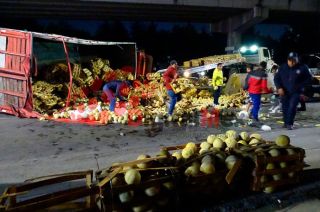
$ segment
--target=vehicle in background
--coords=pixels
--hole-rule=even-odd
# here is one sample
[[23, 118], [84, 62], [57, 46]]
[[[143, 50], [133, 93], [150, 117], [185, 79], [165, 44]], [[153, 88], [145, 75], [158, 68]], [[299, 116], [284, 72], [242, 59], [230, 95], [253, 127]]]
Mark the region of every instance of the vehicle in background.
[[267, 62], [267, 69], [268, 71], [271, 70], [272, 66], [276, 64], [272, 59], [269, 49], [266, 47], [258, 47], [257, 45], [253, 45], [249, 47], [247, 46], [243, 46], [239, 49], [239, 53], [240, 53], [242, 57], [244, 57], [247, 63], [256, 65], [261, 64], [259, 63], [263, 61]]
[[[318, 54], [306, 54], [301, 56], [300, 59], [302, 63], [307, 65], [309, 69], [309, 70], [313, 77], [311, 82], [310, 83], [310, 84], [305, 87], [304, 95], [308, 97], [309, 101], [313, 101], [320, 98], [320, 53], [316, 53]], [[317, 97], [319, 98], [314, 98]]]

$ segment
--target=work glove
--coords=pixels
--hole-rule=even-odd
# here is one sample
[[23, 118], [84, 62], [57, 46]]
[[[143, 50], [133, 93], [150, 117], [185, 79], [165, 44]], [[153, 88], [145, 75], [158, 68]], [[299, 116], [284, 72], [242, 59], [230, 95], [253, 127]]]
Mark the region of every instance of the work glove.
[[213, 88], [214, 90], [218, 90], [218, 86], [214, 86]]

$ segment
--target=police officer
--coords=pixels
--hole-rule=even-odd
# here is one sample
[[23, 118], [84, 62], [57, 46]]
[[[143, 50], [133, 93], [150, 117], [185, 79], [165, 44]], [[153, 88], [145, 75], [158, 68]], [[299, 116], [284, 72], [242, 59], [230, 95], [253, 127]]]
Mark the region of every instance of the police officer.
[[279, 69], [275, 76], [274, 81], [276, 87], [279, 95], [281, 96], [283, 115], [284, 127], [288, 129], [288, 130], [292, 130], [293, 128], [294, 119], [296, 114], [297, 106], [299, 102], [300, 95], [302, 94], [305, 85], [309, 83], [311, 79], [311, 75], [309, 71], [307, 66], [299, 63], [298, 54], [294, 52], [288, 54], [287, 63], [282, 65]]

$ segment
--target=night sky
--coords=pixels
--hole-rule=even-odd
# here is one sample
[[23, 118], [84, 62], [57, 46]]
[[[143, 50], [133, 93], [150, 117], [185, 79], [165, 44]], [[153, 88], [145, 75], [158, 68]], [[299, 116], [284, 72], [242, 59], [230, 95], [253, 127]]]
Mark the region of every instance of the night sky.
[[[154, 64], [167, 64], [169, 59], [176, 59], [181, 62], [195, 58], [218, 54], [224, 54], [227, 43], [227, 38], [226, 34], [211, 32], [209, 23], [177, 22], [158, 22], [142, 21], [138, 22], [128, 21], [79, 20], [31, 19], [0, 19], [0, 26], [9, 28], [49, 33], [59, 34], [87, 39], [110, 41], [132, 41], [137, 43], [139, 49], [143, 49], [154, 58]], [[242, 34], [242, 44], [254, 43], [261, 46], [265, 46], [274, 51], [274, 60], [278, 63], [284, 62], [287, 54], [291, 51], [296, 51], [301, 54], [320, 52], [320, 21], [308, 18], [303, 19], [303, 15], [294, 19], [286, 21], [277, 22], [277, 20], [263, 22], [252, 27]], [[303, 22], [307, 24], [299, 24]]]

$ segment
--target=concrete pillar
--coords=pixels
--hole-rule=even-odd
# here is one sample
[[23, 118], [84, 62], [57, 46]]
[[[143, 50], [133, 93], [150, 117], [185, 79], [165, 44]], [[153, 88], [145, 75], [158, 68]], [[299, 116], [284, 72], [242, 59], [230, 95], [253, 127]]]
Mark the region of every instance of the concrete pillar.
[[269, 10], [267, 8], [259, 7], [261, 6], [257, 6], [252, 9], [242, 14], [228, 18], [224, 20], [222, 20], [216, 23], [213, 23], [211, 29], [215, 32], [227, 33], [228, 35], [228, 47], [238, 48], [241, 44], [241, 34], [249, 28], [268, 18], [269, 14]]
[[240, 48], [241, 42], [241, 33], [240, 33], [236, 31], [231, 31], [233, 32], [228, 32], [227, 42], [227, 46], [230, 47], [234, 47], [236, 49]]

